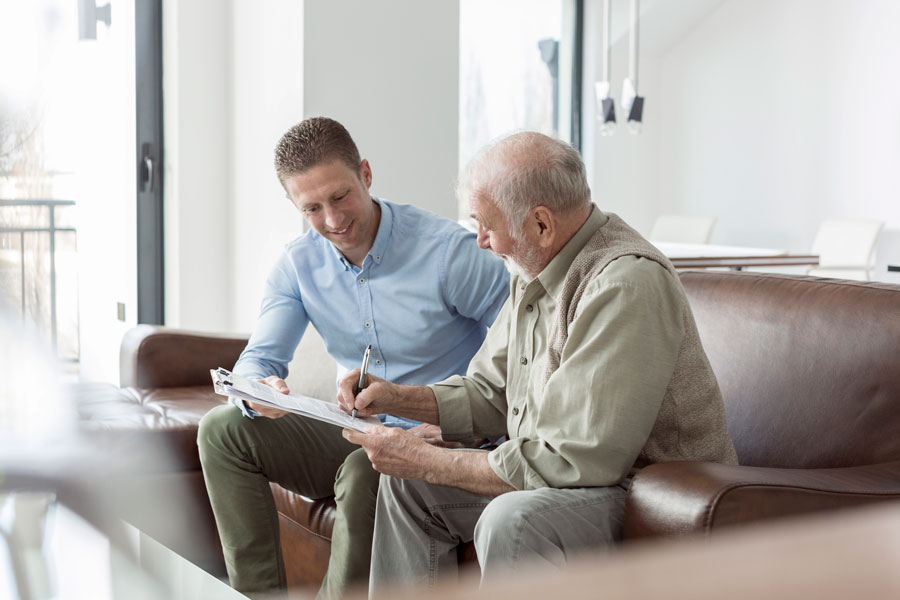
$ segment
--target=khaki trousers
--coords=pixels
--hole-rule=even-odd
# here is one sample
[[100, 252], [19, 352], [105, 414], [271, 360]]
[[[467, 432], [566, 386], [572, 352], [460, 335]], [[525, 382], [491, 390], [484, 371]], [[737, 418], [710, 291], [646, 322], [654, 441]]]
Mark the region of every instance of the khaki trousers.
[[455, 580], [458, 571], [457, 545], [474, 540], [483, 583], [507, 576], [513, 571], [539, 566], [563, 567], [574, 554], [608, 547], [621, 539], [625, 497], [628, 481], [609, 487], [562, 489], [545, 488], [534, 490], [509, 492], [492, 499], [454, 488], [382, 476], [379, 487], [370, 579], [370, 597], [387, 597], [391, 588], [432, 585], [441, 581]]
[[232, 587], [243, 592], [269, 592], [286, 589], [285, 569], [281, 550], [278, 517], [268, 482], [275, 482], [292, 491], [314, 499], [335, 495], [337, 505], [329, 566], [318, 596], [325, 599], [339, 598], [349, 586], [365, 585], [369, 570], [378, 478], [363, 450], [343, 439], [339, 427], [292, 414], [277, 419], [244, 417], [236, 406], [224, 405], [211, 410], [200, 422], [198, 443], [205, 482], [223, 546], [227, 571]]

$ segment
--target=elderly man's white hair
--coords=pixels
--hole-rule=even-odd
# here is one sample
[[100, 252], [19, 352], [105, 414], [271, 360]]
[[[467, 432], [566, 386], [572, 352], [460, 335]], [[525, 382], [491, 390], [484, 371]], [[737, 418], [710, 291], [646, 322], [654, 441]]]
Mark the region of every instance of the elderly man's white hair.
[[504, 137], [482, 149], [466, 166], [461, 175], [457, 189], [458, 199], [465, 201], [474, 196], [487, 199], [495, 205], [507, 219], [512, 236], [521, 240], [526, 218], [535, 207], [543, 205], [556, 214], [564, 214], [590, 203], [591, 199], [584, 164], [578, 152], [569, 144], [537, 132], [521, 132]]

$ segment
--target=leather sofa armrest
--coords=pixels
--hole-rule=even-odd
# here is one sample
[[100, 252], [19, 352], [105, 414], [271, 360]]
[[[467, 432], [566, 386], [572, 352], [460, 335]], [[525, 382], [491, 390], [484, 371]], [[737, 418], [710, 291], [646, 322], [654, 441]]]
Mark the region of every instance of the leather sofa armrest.
[[650, 465], [639, 472], [633, 479], [626, 498], [624, 532], [625, 539], [701, 533], [707, 536], [714, 529], [735, 524], [859, 505], [873, 502], [900, 498], [900, 461], [872, 465], [829, 469], [795, 469], [750, 467], [698, 462], [675, 462]]
[[120, 386], [141, 389], [211, 385], [209, 370], [221, 366], [231, 369], [247, 343], [248, 338], [193, 332], [160, 326], [140, 325], [126, 332], [120, 347]]

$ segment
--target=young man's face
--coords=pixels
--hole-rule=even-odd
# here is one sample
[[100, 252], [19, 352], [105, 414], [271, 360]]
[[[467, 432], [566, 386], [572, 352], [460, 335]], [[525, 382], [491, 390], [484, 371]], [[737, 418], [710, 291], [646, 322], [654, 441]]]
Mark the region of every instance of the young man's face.
[[380, 210], [377, 204], [372, 201], [368, 191], [372, 181], [372, 172], [368, 162], [363, 159], [357, 172], [338, 160], [313, 167], [300, 174], [289, 177], [284, 182], [289, 198], [312, 228], [329, 241], [352, 263], [360, 265], [374, 242], [379, 223]]

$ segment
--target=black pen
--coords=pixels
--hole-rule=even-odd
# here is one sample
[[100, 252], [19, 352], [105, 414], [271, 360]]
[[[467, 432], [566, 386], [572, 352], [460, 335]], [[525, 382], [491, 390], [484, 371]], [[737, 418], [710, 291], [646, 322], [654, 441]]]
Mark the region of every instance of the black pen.
[[[357, 394], [364, 389], [366, 381], [367, 371], [370, 359], [372, 346], [369, 344], [366, 349], [363, 357], [359, 381], [357, 388]], [[357, 409], [353, 408], [351, 412], [351, 417], [356, 418], [357, 413]]]

